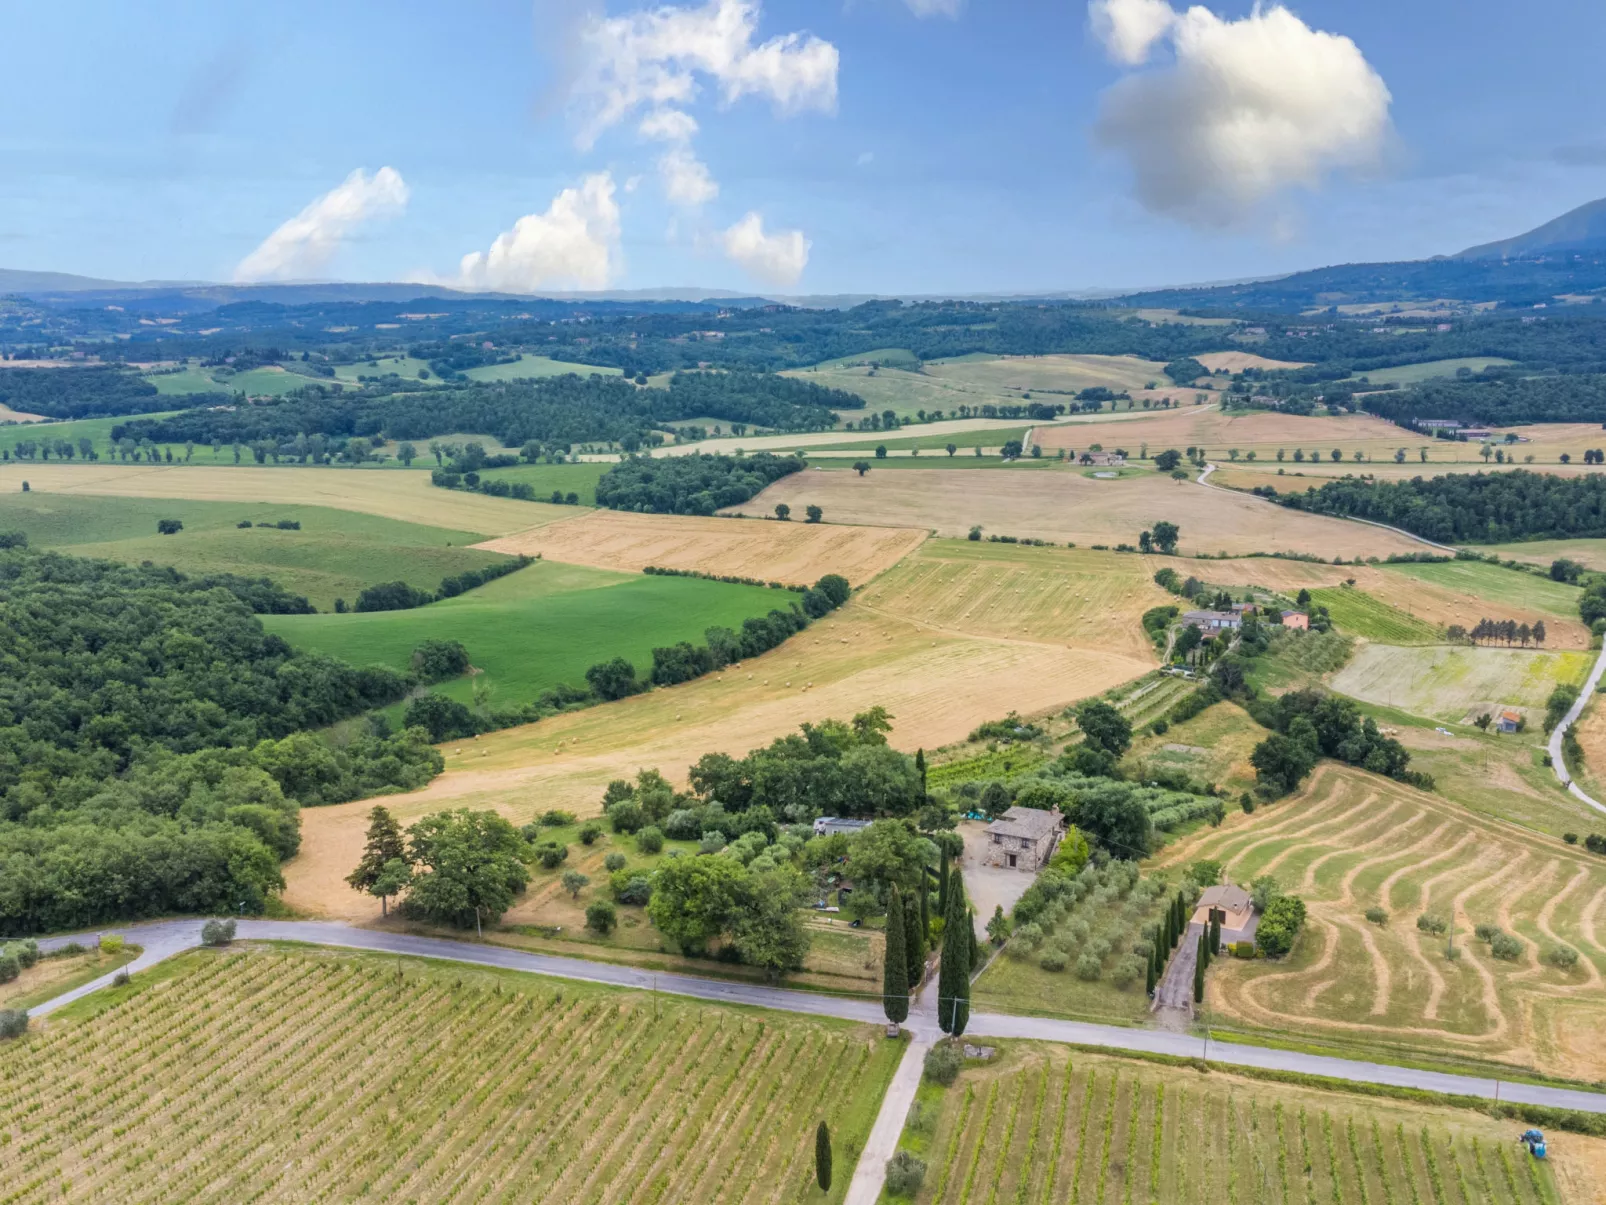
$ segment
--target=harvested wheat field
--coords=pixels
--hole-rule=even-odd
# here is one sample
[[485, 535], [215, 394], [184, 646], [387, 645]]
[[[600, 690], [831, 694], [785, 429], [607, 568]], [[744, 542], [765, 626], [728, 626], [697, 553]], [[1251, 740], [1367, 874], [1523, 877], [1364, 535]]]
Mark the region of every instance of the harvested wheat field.
[[857, 603], [937, 630], [1060, 643], [1069, 647], [1109, 651], [1141, 661], [1153, 658], [1153, 650], [1139, 622], [1145, 609], [1171, 601], [1171, 596], [1153, 584], [1147, 559], [1109, 552], [1057, 549], [941, 539], [927, 543], [880, 578], [858, 598]]
[[713, 1006], [524, 975], [376, 956], [269, 947], [222, 952], [196, 951], [136, 979], [136, 986], [92, 996], [77, 1019], [57, 1019], [17, 1043], [0, 1070], [0, 1178], [10, 1202], [107, 1201], [397, 1201], [814, 1202], [814, 1126], [825, 1117], [843, 1151], [864, 1141], [901, 1049], [868, 1026]]
[[1606, 539], [1563, 539], [1523, 542], [1479, 547], [1478, 551], [1497, 554], [1502, 557], [1547, 566], [1555, 560], [1565, 558], [1599, 571], [1606, 571]]
[[1586, 707], [1581, 717], [1572, 730], [1583, 753], [1583, 766], [1572, 766], [1581, 785], [1598, 801], [1606, 787], [1606, 706], [1602, 706], [1601, 698], [1598, 693]]
[[971, 1202], [1147, 1202], [1153, 1205], [1192, 1205], [1199, 1202], [1252, 1202], [1256, 1205], [1362, 1205], [1367, 1202], [1533, 1203], [1578, 1202], [1597, 1201], [1595, 1168], [1606, 1142], [1568, 1134], [1548, 1162], [1535, 1161], [1511, 1141], [1515, 1127], [1472, 1111], [1276, 1084], [1219, 1070], [1153, 1066], [1035, 1043], [1011, 1042], [997, 1066], [967, 1068], [949, 1089], [923, 1086], [921, 1113], [904, 1132], [902, 1144], [928, 1163], [924, 1184], [913, 1200], [923, 1205]]
[[0, 473], [0, 491], [17, 492], [25, 478], [34, 492], [210, 501], [306, 504], [377, 515], [421, 524], [492, 535], [516, 531], [573, 514], [572, 509], [433, 487], [428, 474], [422, 471], [301, 467], [29, 464], [25, 470]]
[[1147, 442], [1149, 456], [1167, 448], [1204, 447], [1212, 460], [1226, 461], [1229, 448], [1255, 449], [1259, 460], [1267, 459], [1266, 449], [1302, 447], [1367, 446], [1391, 439], [1390, 449], [1401, 441], [1402, 429], [1366, 414], [1336, 418], [1301, 417], [1265, 411], [1225, 413], [1215, 407], [1185, 407], [1149, 412], [1150, 416], [1137, 426], [1107, 422], [1038, 428], [1033, 440], [1049, 452], [1062, 447], [1084, 452], [1097, 441], [1107, 450], [1123, 446], [1133, 457], [1141, 451], [1138, 440]]
[[[1266, 874], [1305, 900], [1310, 915], [1292, 953], [1283, 960], [1218, 960], [1209, 973], [1208, 1002], [1212, 1017], [1248, 1031], [1274, 1030], [1359, 1051], [1404, 1044], [1448, 1058], [1499, 1063], [1572, 1079], [1606, 1079], [1606, 985], [1601, 976], [1606, 963], [1606, 862], [1580, 848], [1468, 812], [1450, 800], [1347, 767], [1324, 762], [1297, 796], [1248, 816], [1231, 816], [1223, 825], [1167, 850], [1162, 862], [1177, 866], [1201, 857], [1222, 860], [1227, 880], [1245, 884]], [[1364, 913], [1381, 907], [1387, 923], [1369, 922]]]
[[943, 536], [961, 536], [978, 523], [986, 534], [1003, 534], [1079, 544], [1137, 543], [1139, 532], [1164, 519], [1179, 524], [1184, 553], [1300, 551], [1328, 557], [1350, 557], [1419, 551], [1423, 545], [1402, 535], [1366, 525], [1286, 509], [1250, 496], [1173, 480], [1167, 475], [1149, 472], [1103, 481], [1066, 466], [1025, 473], [965, 473], [961, 471], [909, 469], [860, 476], [850, 471], [808, 470], [782, 479], [745, 506], [749, 511], [787, 501], [796, 510], [810, 502], [821, 505], [829, 517], [847, 522], [925, 528]]
[[[1149, 671], [1154, 660], [1042, 642], [939, 632], [858, 606], [856, 600], [764, 656], [699, 680], [443, 747], [448, 771], [418, 793], [388, 797], [385, 804], [405, 823], [446, 806], [492, 807], [522, 824], [550, 807], [597, 816], [605, 784], [648, 766], [661, 769], [673, 782], [684, 783], [687, 768], [706, 752], [746, 753], [796, 729], [803, 721], [848, 717], [879, 703], [893, 715], [892, 743], [900, 749], [935, 748], [964, 738], [978, 723], [1017, 710], [1028, 715], [1085, 699]], [[376, 919], [378, 904], [350, 890], [343, 881], [360, 853], [370, 801], [304, 810], [302, 851], [286, 867], [286, 902], [300, 910], [321, 915]]]
[[1232, 373], [1237, 373], [1249, 368], [1269, 370], [1288, 370], [1307, 367], [1308, 363], [1275, 360], [1246, 351], [1222, 351], [1198, 354], [1194, 358], [1212, 372], [1226, 371]]
[[481, 544], [481, 549], [512, 554], [539, 555], [549, 560], [637, 572], [648, 566], [810, 585], [828, 572], [840, 574], [856, 586], [870, 580], [912, 551], [927, 537], [924, 531], [726, 518], [642, 514], [600, 510]]

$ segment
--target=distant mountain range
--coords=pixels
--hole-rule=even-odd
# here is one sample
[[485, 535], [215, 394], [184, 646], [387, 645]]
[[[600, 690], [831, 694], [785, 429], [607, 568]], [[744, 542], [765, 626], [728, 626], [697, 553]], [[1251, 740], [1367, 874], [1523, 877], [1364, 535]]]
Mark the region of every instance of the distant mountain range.
[[674, 288], [529, 294], [469, 294], [436, 285], [381, 282], [319, 282], [247, 285], [192, 281], [121, 282], [53, 272], [0, 269], [0, 294], [22, 295], [48, 305], [75, 308], [118, 304], [143, 311], [204, 312], [224, 305], [250, 301], [288, 305], [366, 302], [402, 302], [416, 299], [521, 301], [539, 298], [562, 302], [681, 304], [743, 308], [776, 303], [806, 308], [844, 309], [870, 301], [1095, 301], [1134, 307], [1313, 313], [1351, 306], [1350, 312], [1373, 307], [1488, 303], [1527, 307], [1606, 291], [1606, 198], [1581, 206], [1526, 233], [1445, 256], [1417, 261], [1337, 265], [1274, 277], [1146, 290], [1090, 289], [1035, 293], [993, 293], [953, 296], [877, 294], [799, 295], [746, 295], [699, 288]]

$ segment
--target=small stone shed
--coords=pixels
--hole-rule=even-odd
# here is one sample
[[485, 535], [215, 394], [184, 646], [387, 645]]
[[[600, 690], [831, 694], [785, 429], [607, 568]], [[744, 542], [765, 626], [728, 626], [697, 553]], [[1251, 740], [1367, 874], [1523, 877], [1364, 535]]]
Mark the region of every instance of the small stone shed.
[[1055, 851], [1061, 832], [1059, 814], [1041, 809], [1012, 806], [986, 828], [987, 842], [983, 864], [1035, 873], [1043, 868]]
[[1191, 922], [1208, 927], [1212, 910], [1218, 910], [1223, 914], [1221, 938], [1225, 943], [1252, 939], [1257, 925], [1255, 910], [1249, 893], [1237, 885], [1215, 885], [1205, 889], [1198, 901]]

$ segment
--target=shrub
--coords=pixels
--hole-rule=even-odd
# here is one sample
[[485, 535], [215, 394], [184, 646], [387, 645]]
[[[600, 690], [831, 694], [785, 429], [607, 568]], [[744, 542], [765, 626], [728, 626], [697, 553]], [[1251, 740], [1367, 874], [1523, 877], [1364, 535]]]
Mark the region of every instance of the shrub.
[[1490, 943], [1492, 957], [1505, 961], [1515, 961], [1522, 956], [1525, 946], [1521, 939], [1503, 932], [1494, 936]]
[[126, 969], [120, 969], [113, 978], [112, 985], [115, 987], [125, 987], [129, 985], [131, 981], [131, 977]]
[[223, 920], [209, 919], [203, 926], [201, 935], [203, 944], [210, 946], [221, 946], [229, 944], [235, 938], [236, 924], [232, 919]]
[[1058, 973], [1065, 971], [1068, 962], [1066, 955], [1056, 949], [1050, 949], [1039, 958], [1039, 965], [1045, 972]]
[[1576, 845], [1579, 839], [1577, 834], [1573, 832], [1567, 832], [1563, 834], [1563, 841], [1569, 845]]
[[572, 812], [559, 809], [552, 809], [543, 813], [539, 820], [540, 825], [547, 827], [560, 827], [575, 823], [576, 817]]
[[1255, 955], [1255, 946], [1252, 941], [1242, 940], [1232, 944], [1232, 952], [1236, 958], [1253, 959]]
[[655, 826], [649, 826], [640, 830], [636, 837], [637, 847], [642, 853], [650, 855], [660, 853], [664, 846], [665, 837], [661, 829]]
[[570, 893], [572, 898], [577, 900], [579, 892], [589, 885], [590, 881], [588, 876], [576, 870], [564, 871], [561, 881], [563, 888]]
[[1012, 946], [1020, 946], [1030, 950], [1035, 950], [1042, 942], [1044, 935], [1043, 928], [1037, 923], [1028, 923], [1019, 926], [1015, 931], [1012, 941]]
[[25, 970], [30, 968], [36, 964], [40, 957], [40, 953], [36, 941], [30, 938], [6, 948], [5, 952], [16, 957], [21, 968]]
[[604, 868], [610, 873], [621, 870], [627, 865], [627, 859], [624, 854], [617, 852], [607, 854], [604, 860]]
[[922, 1186], [927, 1168], [926, 1163], [908, 1150], [900, 1150], [886, 1163], [885, 1184], [888, 1193], [897, 1196], [914, 1197]]
[[623, 799], [613, 804], [607, 811], [607, 817], [615, 833], [635, 833], [646, 825], [647, 819], [640, 805], [632, 799]]
[[617, 910], [611, 902], [604, 900], [596, 900], [586, 908], [586, 927], [602, 936], [606, 936], [613, 931], [617, 923]]
[[1145, 976], [1148, 960], [1135, 954], [1127, 954], [1117, 961], [1112, 973], [1112, 981], [1117, 988], [1124, 989]]
[[424, 682], [438, 682], [458, 677], [467, 672], [470, 666], [470, 658], [465, 646], [457, 641], [431, 638], [425, 640], [413, 650], [410, 660], [412, 668]]
[[1545, 957], [1547, 962], [1556, 967], [1565, 970], [1571, 970], [1579, 962], [1579, 953], [1575, 948], [1565, 945], [1558, 945], [1547, 950]]
[[632, 906], [644, 907], [650, 902], [652, 891], [651, 879], [645, 873], [637, 873], [627, 877], [623, 885], [616, 890], [616, 896], [620, 903]]
[[1480, 923], [1474, 927], [1474, 933], [1476, 938], [1487, 943], [1492, 942], [1495, 937], [1500, 935], [1502, 931], [1495, 925], [1488, 923]]
[[[1388, 913], [1380, 907], [1374, 906], [1366, 909], [1364, 915], [1367, 922], [1386, 927], [1389, 917]], [[1418, 919], [1418, 927], [1422, 928], [1421, 918]]]
[[1076, 964], [1076, 973], [1079, 978], [1085, 981], [1097, 981], [1102, 973], [1102, 960], [1089, 952], [1078, 957]]
[[582, 826], [578, 832], [578, 838], [585, 846], [592, 846], [602, 835], [604, 830], [600, 824], [593, 821]]
[[699, 847], [700, 852], [706, 854], [718, 853], [729, 843], [724, 833], [717, 831], [711, 831], [703, 834]]
[[0, 1009], [0, 1040], [17, 1038], [26, 1032], [29, 1022], [28, 1014], [25, 1010], [7, 1009]]
[[555, 869], [567, 860], [568, 854], [567, 846], [552, 842], [544, 842], [535, 847], [535, 855], [542, 868], [549, 870]]
[[703, 815], [700, 810], [688, 809], [677, 809], [670, 812], [663, 823], [663, 828], [669, 838], [679, 840], [696, 840], [701, 836]]
[[927, 1052], [924, 1062], [924, 1077], [944, 1086], [949, 1086], [954, 1082], [963, 1066], [962, 1052], [956, 1043], [949, 1041], [943, 1041], [936, 1044]]
[[122, 950], [125, 943], [123, 937], [115, 934], [100, 936], [98, 947], [102, 953], [115, 954]]
[[8, 951], [0, 952], [0, 983], [8, 983], [17, 979], [21, 972], [21, 965], [16, 956]]
[[159, 519], [157, 525], [158, 534], [167, 535], [175, 534], [182, 530], [183, 526], [181, 520], [171, 519]]
[[1416, 923], [1418, 930], [1437, 936], [1442, 935], [1448, 930], [1448, 922], [1444, 917], [1430, 913], [1424, 913], [1417, 918]]
[[1305, 918], [1305, 906], [1298, 896], [1281, 896], [1273, 901], [1263, 914], [1255, 936], [1255, 941], [1258, 948], [1271, 957], [1281, 957], [1289, 952]]

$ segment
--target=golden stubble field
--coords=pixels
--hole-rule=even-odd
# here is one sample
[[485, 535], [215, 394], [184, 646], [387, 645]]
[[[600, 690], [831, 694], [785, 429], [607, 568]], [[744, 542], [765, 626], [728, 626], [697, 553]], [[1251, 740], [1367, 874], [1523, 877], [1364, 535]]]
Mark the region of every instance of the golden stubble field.
[[1068, 465], [1026, 473], [973, 473], [954, 470], [901, 469], [859, 476], [849, 471], [808, 470], [782, 479], [745, 506], [749, 510], [785, 501], [796, 510], [810, 501], [821, 505], [829, 516], [852, 523], [924, 528], [944, 536], [962, 536], [976, 523], [988, 534], [1004, 534], [1080, 544], [1137, 543], [1140, 531], [1163, 519], [1179, 524], [1183, 552], [1246, 554], [1251, 552], [1294, 551], [1346, 558], [1422, 550], [1422, 543], [1380, 528], [1286, 509], [1247, 495], [1176, 480], [1155, 471], [1102, 481]]
[[1167, 448], [1205, 447], [1212, 460], [1226, 461], [1229, 448], [1256, 449], [1258, 459], [1265, 459], [1269, 448], [1274, 459], [1276, 447], [1322, 448], [1324, 456], [1331, 446], [1372, 446], [1391, 439], [1390, 451], [1408, 434], [1392, 424], [1364, 414], [1335, 418], [1300, 417], [1265, 411], [1224, 413], [1216, 407], [1185, 407], [1164, 411], [1153, 411], [1136, 427], [1122, 422], [1086, 423], [1071, 427], [1040, 427], [1033, 437], [1047, 452], [1063, 447], [1081, 452], [1098, 442], [1107, 450], [1120, 446], [1135, 456], [1140, 451], [1137, 441], [1147, 441], [1150, 456]]
[[[447, 772], [422, 791], [384, 799], [404, 823], [449, 807], [493, 808], [521, 824], [552, 807], [599, 815], [602, 790], [611, 779], [633, 776], [642, 767], [655, 767], [682, 784], [688, 767], [707, 751], [742, 755], [810, 721], [851, 716], [879, 703], [894, 716], [891, 742], [900, 749], [933, 748], [960, 740], [980, 722], [1017, 710], [1025, 714], [1057, 708], [1108, 689], [1152, 669], [1155, 657], [1077, 647], [1023, 633], [1004, 638], [944, 631], [863, 606], [856, 600], [764, 656], [696, 681], [446, 746]], [[360, 853], [371, 800], [303, 811], [303, 851], [285, 867], [287, 904], [310, 913], [367, 920], [378, 918], [377, 903], [352, 891], [342, 882]]]
[[427, 525], [494, 535], [513, 532], [572, 515], [574, 509], [436, 488], [424, 471], [303, 467], [116, 465], [29, 464], [0, 468], [0, 492], [19, 492], [25, 480], [33, 490], [52, 493], [209, 501], [305, 504], [359, 512]]
[[[1248, 816], [1240, 814], [1167, 850], [1162, 861], [1175, 867], [1202, 857], [1222, 860], [1227, 880], [1245, 884], [1267, 874], [1307, 902], [1308, 923], [1291, 956], [1281, 961], [1221, 959], [1211, 966], [1207, 999], [1213, 1019], [1253, 1031], [1273, 1030], [1353, 1048], [1410, 1046], [1445, 1056], [1498, 1062], [1573, 1079], [1606, 1079], [1606, 931], [1606, 862], [1580, 848], [1468, 811], [1449, 799], [1350, 768], [1324, 762], [1298, 795]], [[1522, 943], [1514, 959], [1500, 959], [1473, 931], [1480, 924], [1492, 924]], [[1451, 933], [1424, 933], [1415, 922], [1424, 913], [1440, 917], [1453, 929], [1455, 958], [1445, 956]], [[1563, 945], [1578, 953], [1575, 967], [1552, 966], [1548, 953]], [[1364, 912], [1375, 905], [1387, 913], [1386, 924], [1370, 922]]]
[[540, 555], [551, 560], [635, 572], [649, 566], [781, 581], [790, 584], [811, 584], [826, 573], [840, 573], [857, 586], [875, 577], [919, 546], [926, 537], [924, 530], [804, 523], [798, 506], [799, 519], [787, 522], [730, 518], [658, 515], [602, 510], [592, 511], [476, 546], [483, 549], [510, 554]]

